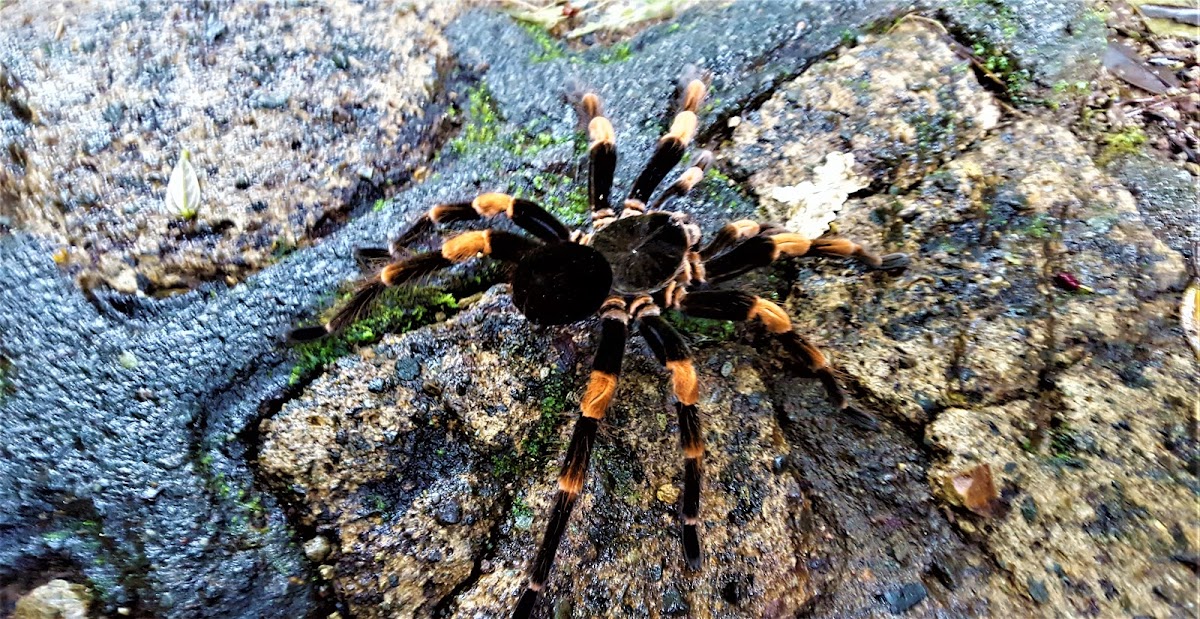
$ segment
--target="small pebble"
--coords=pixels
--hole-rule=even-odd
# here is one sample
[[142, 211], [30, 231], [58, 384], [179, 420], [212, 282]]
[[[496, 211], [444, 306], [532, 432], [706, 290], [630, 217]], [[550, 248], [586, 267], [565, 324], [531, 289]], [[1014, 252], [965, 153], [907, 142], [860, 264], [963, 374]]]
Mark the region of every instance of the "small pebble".
[[656, 496], [660, 502], [668, 504], [673, 504], [678, 500], [680, 492], [678, 488], [673, 483], [667, 483], [659, 486], [656, 491]]
[[690, 609], [678, 589], [673, 586], [666, 589], [663, 594], [663, 602], [662, 607], [664, 612], [669, 615], [678, 616], [686, 614]]
[[385, 381], [381, 378], [377, 378], [370, 381], [367, 386], [368, 391], [372, 393], [380, 393], [386, 390], [386, 385]]
[[435, 518], [441, 525], [452, 525], [457, 524], [461, 521], [462, 515], [462, 510], [460, 504], [455, 499], [449, 499], [440, 505], [435, 514]]
[[406, 357], [398, 360], [395, 365], [395, 373], [397, 378], [401, 380], [411, 380], [415, 379], [419, 376], [421, 368], [419, 362], [411, 357]]
[[1040, 604], [1044, 604], [1050, 601], [1049, 593], [1045, 585], [1044, 581], [1030, 577], [1027, 582], [1029, 594], [1030, 594], [1031, 598]]
[[329, 555], [332, 549], [330, 542], [326, 537], [318, 535], [304, 543], [303, 550], [307, 558], [314, 562], [318, 563], [325, 560]]
[[893, 614], [902, 614], [915, 606], [923, 600], [927, 596], [927, 591], [923, 584], [919, 583], [908, 583], [889, 591], [884, 594], [884, 600]]

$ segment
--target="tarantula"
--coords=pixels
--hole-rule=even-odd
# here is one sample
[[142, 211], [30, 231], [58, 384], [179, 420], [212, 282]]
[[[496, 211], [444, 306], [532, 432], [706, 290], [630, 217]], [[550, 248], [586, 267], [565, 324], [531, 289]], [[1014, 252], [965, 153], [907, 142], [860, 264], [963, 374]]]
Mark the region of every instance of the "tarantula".
[[[584, 486], [588, 465], [599, 427], [614, 394], [631, 324], [635, 325], [657, 359], [670, 371], [684, 459], [683, 490], [680, 507], [683, 555], [688, 569], [701, 569], [700, 502], [704, 445], [698, 409], [698, 377], [683, 337], [659, 314], [666, 307], [700, 318], [758, 321], [780, 341], [786, 352], [819, 379], [833, 405], [858, 425], [873, 425], [875, 420], [849, 402], [823, 353], [793, 330], [787, 313], [773, 302], [740, 290], [717, 289], [712, 286], [782, 259], [806, 256], [854, 257], [872, 269], [894, 270], [908, 266], [907, 254], [876, 255], [850, 240], [831, 237], [808, 239], [773, 225], [745, 219], [725, 224], [703, 248], [700, 229], [683, 213], [660, 210], [668, 201], [691, 191], [712, 161], [712, 153], [701, 150], [677, 180], [646, 206], [661, 181], [681, 160], [698, 127], [697, 112], [707, 93], [706, 77], [694, 73], [681, 79], [677, 114], [624, 201], [614, 206], [610, 197], [617, 158], [614, 129], [602, 111], [599, 95], [589, 91], [577, 99], [581, 123], [586, 123], [589, 140], [588, 198], [592, 209], [591, 231], [571, 230], [535, 202], [500, 193], [483, 193], [469, 202], [437, 204], [394, 241], [391, 248], [357, 249], [360, 265], [382, 264], [327, 324], [293, 330], [293, 340], [313, 339], [346, 327], [387, 287], [401, 285], [449, 266], [484, 256], [515, 264], [510, 286], [513, 303], [530, 322], [545, 325], [568, 324], [599, 314], [599, 343], [560, 475], [550, 519], [513, 617], [529, 617], [545, 584], [571, 512]], [[535, 238], [495, 229], [468, 231], [445, 240], [439, 251], [405, 254], [405, 247], [441, 224], [504, 217]]]

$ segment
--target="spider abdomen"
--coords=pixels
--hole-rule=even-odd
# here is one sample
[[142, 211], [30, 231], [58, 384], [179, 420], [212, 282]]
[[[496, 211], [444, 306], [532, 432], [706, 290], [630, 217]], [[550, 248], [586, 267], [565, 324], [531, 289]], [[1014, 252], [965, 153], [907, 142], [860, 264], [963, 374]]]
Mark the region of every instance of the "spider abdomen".
[[557, 242], [537, 247], [524, 255], [517, 265], [512, 282], [512, 296], [515, 306], [531, 321], [538, 324], [566, 324], [587, 318], [599, 309], [609, 294], [613, 279], [612, 270], [602, 254], [591, 247], [568, 242]]
[[687, 237], [682, 227], [666, 213], [654, 213], [619, 219], [595, 233], [591, 246], [606, 258], [612, 270], [612, 286], [616, 292], [628, 294], [656, 291], [666, 285], [676, 274], [684, 261], [687, 245]]

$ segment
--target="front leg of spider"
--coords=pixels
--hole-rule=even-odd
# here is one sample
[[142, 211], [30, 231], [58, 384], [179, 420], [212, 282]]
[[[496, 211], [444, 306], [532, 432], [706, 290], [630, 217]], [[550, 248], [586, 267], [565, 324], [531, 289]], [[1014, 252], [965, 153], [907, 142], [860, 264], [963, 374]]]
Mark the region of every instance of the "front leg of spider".
[[580, 403], [581, 413], [575, 424], [559, 478], [559, 487], [554, 497], [550, 519], [529, 573], [527, 584], [513, 615], [514, 619], [531, 617], [538, 595], [546, 584], [554, 558], [574, 506], [583, 488], [594, 442], [599, 428], [615, 392], [627, 337], [628, 314], [623, 300], [619, 297], [611, 297], [601, 308], [600, 337], [587, 387]]

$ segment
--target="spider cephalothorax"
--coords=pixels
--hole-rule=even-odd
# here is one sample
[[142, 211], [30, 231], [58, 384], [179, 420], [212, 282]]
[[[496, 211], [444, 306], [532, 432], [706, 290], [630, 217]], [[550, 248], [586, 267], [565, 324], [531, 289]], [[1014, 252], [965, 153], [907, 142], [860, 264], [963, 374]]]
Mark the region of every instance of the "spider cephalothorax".
[[[696, 114], [708, 88], [699, 75], [681, 79], [680, 110], [618, 210], [609, 202], [617, 156], [614, 132], [595, 93], [580, 96], [579, 108], [590, 138], [589, 201], [593, 211], [590, 230], [572, 231], [534, 202], [498, 193], [485, 193], [468, 202], [436, 205], [396, 239], [391, 249], [360, 249], [357, 256], [363, 265], [381, 264], [327, 324], [294, 330], [291, 337], [301, 340], [319, 337], [349, 325], [385, 287], [401, 285], [456, 263], [485, 256], [515, 264], [511, 284], [514, 305], [533, 323], [565, 324], [599, 316], [599, 338], [592, 369], [566, 455], [545, 536], [530, 567], [528, 583], [516, 606], [514, 617], [529, 617], [546, 582], [572, 509], [584, 487], [593, 444], [613, 396], [631, 326], [635, 326], [657, 358], [670, 372], [684, 461], [684, 484], [680, 506], [683, 554], [688, 569], [699, 570], [703, 564], [700, 540], [700, 494], [704, 445], [698, 408], [699, 385], [686, 342], [660, 315], [661, 308], [672, 308], [695, 317], [759, 322], [781, 342], [785, 351], [821, 381], [833, 405], [861, 426], [874, 424], [870, 417], [849, 403], [824, 355], [793, 329], [787, 313], [775, 303], [747, 292], [714, 287], [721, 282], [781, 259], [804, 256], [852, 257], [875, 269], [899, 269], [909, 264], [906, 254], [877, 256], [850, 240], [832, 237], [808, 239], [776, 226], [745, 219], [727, 224], [703, 247], [700, 231], [685, 214], [661, 210], [670, 199], [688, 193], [701, 179], [713, 156], [702, 150], [678, 179], [647, 207], [647, 202], [668, 172], [680, 162], [697, 126]], [[409, 254], [405, 247], [435, 229], [435, 224], [486, 219], [503, 216], [535, 238], [495, 229], [468, 231], [446, 239], [438, 251]]]

